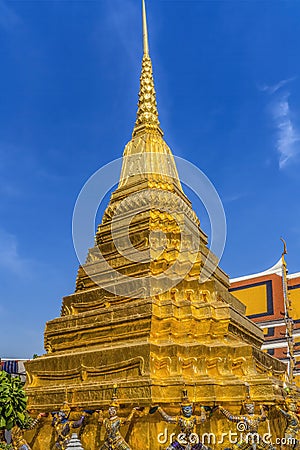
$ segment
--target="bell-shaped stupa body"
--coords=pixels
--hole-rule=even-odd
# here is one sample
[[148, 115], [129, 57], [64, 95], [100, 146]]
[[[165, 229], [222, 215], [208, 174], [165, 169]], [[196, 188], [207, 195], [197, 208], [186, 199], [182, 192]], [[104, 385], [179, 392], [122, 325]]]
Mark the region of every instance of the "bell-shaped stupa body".
[[[158, 117], [151, 61], [149, 54], [145, 7], [143, 3], [144, 46], [137, 118], [132, 138], [125, 148], [119, 185], [113, 193], [95, 237], [95, 246], [88, 251], [86, 263], [79, 268], [75, 292], [64, 298], [60, 317], [47, 322], [45, 332], [45, 346], [47, 353], [27, 364], [28, 381], [26, 386], [30, 410], [56, 411], [66, 400], [74, 410], [79, 409], [99, 410], [107, 408], [110, 403], [112, 386], [117, 383], [121, 415], [127, 415], [132, 406], [148, 407], [158, 403], [178, 415], [183, 388], [188, 389], [190, 399], [197, 405], [222, 404], [239, 411], [249, 384], [252, 400], [264, 403], [272, 402], [282, 397], [281, 388], [285, 375], [285, 365], [260, 350], [263, 339], [263, 332], [245, 316], [245, 306], [228, 292], [229, 278], [216, 264], [216, 259], [207, 246], [207, 238], [189, 200], [183, 192], [172, 153], [164, 140]], [[145, 415], [126, 427], [123, 435], [133, 449], [161, 449], [157, 436], [167, 427], [158, 415]], [[95, 420], [91, 419], [80, 439], [85, 450], [99, 448], [99, 440], [104, 439]], [[32, 449], [49, 448], [51, 435], [51, 422], [46, 422]], [[203, 431], [218, 433], [227, 427], [219, 418], [208, 421]], [[215, 267], [213, 273], [203, 282], [204, 277]]]

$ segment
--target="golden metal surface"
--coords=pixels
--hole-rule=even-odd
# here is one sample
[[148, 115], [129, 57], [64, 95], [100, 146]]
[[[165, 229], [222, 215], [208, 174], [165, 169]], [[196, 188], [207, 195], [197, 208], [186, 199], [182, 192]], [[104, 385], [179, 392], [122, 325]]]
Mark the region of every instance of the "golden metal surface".
[[159, 126], [158, 113], [156, 99], [156, 94], [154, 86], [152, 63], [149, 53], [148, 34], [146, 13], [145, 0], [142, 0], [142, 10], [143, 32], [143, 49], [144, 51], [142, 63], [142, 68], [140, 80], [140, 86], [138, 107], [136, 123], [133, 132], [133, 136], [146, 130], [153, 131], [158, 131], [162, 136], [163, 133]]
[[148, 55], [149, 53], [148, 33], [147, 22], [146, 8], [145, 4], [145, 0], [142, 0], [142, 10], [143, 28], [143, 42], [144, 48], [143, 46], [144, 51], [144, 55]]
[[144, 131], [146, 129], [151, 130], [156, 130], [163, 134], [159, 126], [158, 113], [157, 106], [152, 67], [152, 63], [149, 55], [145, 53], [142, 60], [142, 68], [140, 80], [140, 86], [138, 106], [137, 117], [136, 123], [133, 132], [133, 136]]

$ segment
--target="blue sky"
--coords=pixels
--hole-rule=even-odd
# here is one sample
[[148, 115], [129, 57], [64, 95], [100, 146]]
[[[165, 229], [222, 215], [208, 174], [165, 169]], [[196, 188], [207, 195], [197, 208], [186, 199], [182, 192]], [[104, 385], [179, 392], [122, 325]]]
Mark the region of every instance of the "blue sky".
[[[74, 291], [78, 262], [72, 245], [71, 224], [73, 207], [82, 185], [98, 168], [121, 155], [125, 144], [130, 138], [135, 118], [141, 58], [140, 0], [21, 0], [0, 0], [0, 82], [0, 305], [1, 327], [0, 357], [26, 357], [43, 353], [43, 330], [46, 321], [59, 316], [62, 297]], [[228, 226], [227, 243], [220, 266], [232, 277], [268, 269], [279, 259], [282, 247], [279, 238], [285, 236], [289, 252], [287, 260], [290, 272], [300, 271], [300, 214], [299, 205], [300, 183], [300, 37], [299, 26], [300, 4], [297, 0], [244, 1], [148, 0], [150, 50], [153, 62], [160, 118], [166, 140], [175, 154], [189, 160], [201, 168], [214, 184], [224, 204]], [[199, 216], [205, 230], [209, 232], [208, 219], [200, 208]]]

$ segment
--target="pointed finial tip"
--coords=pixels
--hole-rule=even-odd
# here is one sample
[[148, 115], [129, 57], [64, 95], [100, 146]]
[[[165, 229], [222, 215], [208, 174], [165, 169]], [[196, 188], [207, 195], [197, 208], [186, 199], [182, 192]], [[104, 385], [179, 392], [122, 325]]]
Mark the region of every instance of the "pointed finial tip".
[[152, 68], [152, 63], [149, 54], [147, 23], [145, 0], [142, 0], [143, 33], [144, 53], [142, 63], [142, 68], [140, 80], [140, 86], [137, 118], [133, 132], [133, 136], [142, 131], [144, 132], [146, 128], [151, 131], [157, 131], [162, 135], [164, 134], [160, 128], [159, 123], [157, 107]]
[[143, 27], [143, 46], [144, 54], [148, 55], [149, 53], [148, 33], [147, 21], [147, 17], [146, 10], [145, 0], [142, 0], [142, 9]]
[[283, 247], [283, 251], [282, 255], [286, 255], [287, 253], [287, 247], [286, 242], [281, 236], [280, 240], [282, 241], [283, 245], [284, 249]]

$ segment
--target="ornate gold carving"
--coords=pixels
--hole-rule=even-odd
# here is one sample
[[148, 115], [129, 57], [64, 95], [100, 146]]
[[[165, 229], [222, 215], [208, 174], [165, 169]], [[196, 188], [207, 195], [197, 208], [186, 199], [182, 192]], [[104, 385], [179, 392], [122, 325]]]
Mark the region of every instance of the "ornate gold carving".
[[140, 86], [138, 108], [137, 114], [137, 118], [133, 134], [134, 135], [138, 132], [141, 126], [146, 125], [148, 130], [160, 130], [161, 134], [163, 134], [159, 128], [159, 124], [155, 90], [153, 77], [152, 64], [149, 54], [144, 54], [142, 62], [142, 70], [140, 80]]
[[185, 292], [186, 296], [188, 301], [193, 301], [195, 292], [193, 289], [186, 289]]
[[119, 372], [123, 372], [129, 369], [138, 368], [139, 374], [142, 375], [144, 374], [144, 365], [145, 365], [143, 357], [136, 357], [120, 362], [116, 363], [108, 364], [102, 367], [87, 367], [83, 364], [73, 369], [66, 370], [60, 371], [56, 370], [52, 371], [38, 372], [35, 373], [35, 377], [41, 380], [45, 380], [49, 381], [54, 380], [70, 380], [75, 378], [79, 378], [84, 381], [91, 377], [96, 377], [100, 375], [104, 376], [109, 374], [113, 374], [117, 375]]
[[153, 374], [155, 377], [162, 378], [168, 377], [170, 376], [171, 366], [171, 359], [169, 356], [160, 358], [156, 355], [155, 354], [151, 354], [151, 363], [153, 370]]
[[196, 377], [197, 375], [198, 370], [197, 369], [198, 363], [198, 359], [195, 357], [189, 357], [185, 358], [181, 357], [180, 356], [179, 361], [181, 365], [181, 369], [183, 376], [190, 378]]
[[200, 290], [200, 292], [201, 300], [206, 303], [210, 302], [211, 300], [211, 295], [210, 291], [206, 290]]

